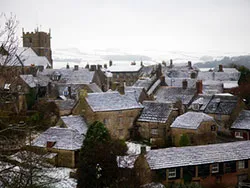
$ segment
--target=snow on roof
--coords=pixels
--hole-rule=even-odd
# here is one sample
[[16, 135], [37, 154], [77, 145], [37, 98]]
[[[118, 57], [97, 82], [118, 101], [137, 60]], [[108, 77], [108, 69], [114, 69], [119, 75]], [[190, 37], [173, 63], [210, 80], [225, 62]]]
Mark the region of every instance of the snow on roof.
[[16, 53], [18, 56], [38, 56], [32, 48], [28, 47], [18, 47]]
[[190, 106], [193, 104], [197, 104], [201, 105], [200, 108], [201, 111], [204, 111], [210, 100], [212, 99], [213, 95], [209, 95], [199, 94], [200, 95], [196, 96], [194, 100]]
[[37, 82], [33, 76], [34, 75], [28, 74], [30, 75], [20, 75], [21, 79], [31, 88], [37, 87], [36, 86], [36, 84]]
[[143, 107], [140, 103], [137, 102], [136, 97], [134, 94], [134, 92], [125, 92], [124, 96], [123, 94], [122, 96], [119, 92], [113, 91], [115, 92], [96, 93], [89, 93], [87, 97], [86, 96], [86, 100], [89, 105], [94, 112], [101, 111], [105, 111], [124, 110], [140, 108], [144, 108]]
[[165, 81], [168, 86], [178, 87], [182, 87], [182, 84], [185, 79], [187, 82], [187, 87], [190, 88], [196, 88], [196, 81], [197, 81], [196, 79], [186, 78], [175, 78], [165, 77]]
[[138, 72], [140, 71], [142, 67], [139, 65], [113, 65], [109, 67], [106, 69], [112, 73], [119, 72]]
[[100, 88], [96, 83], [92, 83], [88, 84], [88, 86], [91, 90], [93, 92], [103, 92]]
[[33, 140], [32, 145], [32, 146], [41, 147], [46, 147], [48, 141], [51, 142], [55, 142], [55, 144], [51, 147], [55, 149], [72, 150], [77, 150], [81, 148], [83, 142], [84, 136], [82, 135], [76, 130], [69, 128], [65, 128], [51, 127], [44, 132], [40, 134], [37, 138]]
[[226, 81], [238, 81], [240, 76], [240, 72], [212, 72], [208, 71], [206, 72], [199, 72], [198, 75], [198, 79], [201, 80], [206, 81], [204, 80], [209, 80]]
[[60, 80], [56, 82], [70, 84], [88, 84], [92, 82], [94, 74], [94, 72], [84, 68], [82, 68], [78, 70], [70, 69], [46, 69], [41, 72], [39, 72], [39, 74], [44, 75], [50, 78], [54, 77], [52, 76], [55, 75], [60, 76]]
[[250, 111], [248, 110], [245, 110], [241, 111], [239, 115], [234, 122], [231, 127], [233, 129], [241, 129], [250, 130]]
[[170, 102], [174, 103], [181, 99], [183, 105], [184, 103], [185, 105], [189, 104], [192, 99], [194, 96], [196, 92], [196, 89], [192, 88], [182, 89], [184, 88], [170, 87], [165, 87], [163, 86], [159, 88], [156, 94], [156, 101], [159, 102], [165, 103], [166, 102]]
[[170, 114], [172, 110], [172, 104], [168, 103], [160, 103], [152, 101], [144, 101], [143, 104], [144, 108], [140, 116], [137, 121], [148, 122], [155, 122], [164, 123], [167, 121]]
[[223, 88], [226, 89], [236, 88], [240, 85], [238, 85], [238, 81], [227, 81], [223, 83]]
[[213, 95], [213, 97], [209, 102], [204, 112], [208, 114], [217, 114], [230, 115], [232, 113], [236, 106], [238, 101], [238, 98], [236, 96], [232, 96], [225, 94], [227, 95]]
[[78, 115], [74, 115], [76, 116], [69, 115], [71, 116], [62, 116], [61, 118], [65, 124], [67, 128], [70, 128], [76, 130], [81, 134], [82, 134], [86, 135], [88, 128], [87, 124], [86, 123], [83, 118], [84, 117], [82, 117]]
[[44, 67], [51, 66], [50, 62], [48, 60], [45, 56], [24, 56], [22, 55], [20, 59], [21, 59], [21, 60], [25, 67], [26, 66], [32, 66], [30, 65], [38, 66], [42, 66]]
[[147, 92], [148, 96], [149, 95], [153, 94], [158, 87], [160, 85], [161, 81], [159, 78], [150, 88]]
[[147, 78], [142, 78], [137, 80], [134, 84], [133, 86], [136, 87], [142, 87], [147, 91], [153, 83], [153, 79], [146, 77]]
[[213, 121], [215, 120], [210, 116], [204, 113], [200, 112], [193, 112], [189, 111], [191, 112], [187, 112], [180, 116], [175, 119], [175, 120], [170, 127], [173, 128], [191, 129], [197, 129], [200, 125], [202, 122]]
[[134, 92], [134, 95], [137, 101], [139, 101], [139, 99], [143, 91], [143, 87], [138, 87], [130, 86], [126, 86], [125, 88], [125, 92], [127, 92], [127, 93], [132, 95]]
[[250, 141], [243, 141], [239, 142], [234, 142], [219, 144], [214, 144], [197, 146], [175, 147], [163, 149], [151, 150], [147, 153], [146, 158], [149, 165], [150, 169], [154, 170], [158, 169], [173, 168], [178, 167], [198, 165], [216, 163], [233, 161], [240, 160], [250, 159]]

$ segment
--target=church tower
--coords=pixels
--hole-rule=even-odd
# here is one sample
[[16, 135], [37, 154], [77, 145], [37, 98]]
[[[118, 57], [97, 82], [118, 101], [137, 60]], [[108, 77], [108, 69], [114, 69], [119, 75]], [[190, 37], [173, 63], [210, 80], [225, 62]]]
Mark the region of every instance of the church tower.
[[53, 68], [52, 54], [51, 47], [51, 41], [50, 43], [51, 35], [51, 30], [49, 30], [49, 33], [43, 32], [38, 30], [38, 28], [34, 30], [36, 31], [34, 32], [27, 32], [25, 33], [23, 28], [22, 35], [23, 33], [23, 47], [30, 47], [35, 51], [38, 56], [46, 56]]

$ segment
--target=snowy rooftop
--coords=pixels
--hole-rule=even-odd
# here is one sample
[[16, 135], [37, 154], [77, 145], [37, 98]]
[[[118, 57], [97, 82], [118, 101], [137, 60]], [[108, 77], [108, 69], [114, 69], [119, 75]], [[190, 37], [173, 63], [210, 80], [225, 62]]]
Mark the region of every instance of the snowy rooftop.
[[71, 116], [62, 116], [61, 118], [68, 129], [69, 128], [76, 130], [81, 134], [82, 134], [86, 135], [88, 127], [86, 123], [83, 118], [84, 117], [82, 117], [78, 115], [74, 115], [76, 116], [69, 115]]
[[167, 121], [170, 114], [172, 110], [172, 105], [169, 103], [160, 103], [152, 101], [144, 101], [143, 104], [144, 108], [139, 118], [138, 117], [138, 121], [151, 122], [155, 122], [164, 123]]
[[209, 80], [226, 81], [238, 81], [240, 76], [240, 73], [238, 72], [212, 72], [209, 71], [205, 72], [199, 72], [198, 75], [198, 79], [201, 80], [206, 81], [204, 80]]
[[88, 84], [92, 82], [94, 74], [94, 72], [87, 69], [81, 68], [77, 69], [79, 70], [69, 69], [46, 69], [42, 71], [44, 72], [39, 72], [39, 74], [44, 75], [45, 75], [50, 78], [53, 78], [53, 76], [60, 76], [60, 80], [56, 82], [62, 83], [73, 84]]
[[212, 98], [214, 96], [210, 95], [205, 95], [201, 94], [197, 96], [196, 96], [194, 100], [191, 105], [194, 104], [199, 104], [200, 106], [199, 110], [202, 111], [204, 111], [209, 102]]
[[86, 96], [86, 100], [89, 105], [94, 112], [99, 111], [105, 111], [124, 110], [140, 108], [144, 108], [143, 107], [140, 103], [137, 102], [136, 97], [133, 91], [131, 92], [127, 92], [123, 95], [122, 96], [119, 92], [113, 91], [115, 92], [97, 93], [89, 93], [87, 97]]
[[169, 127], [174, 128], [191, 129], [198, 129], [198, 128], [202, 122], [214, 121], [214, 119], [210, 116], [201, 112], [187, 112], [182, 115], [176, 118], [172, 125]]
[[239, 115], [232, 125], [231, 128], [234, 129], [241, 129], [250, 130], [250, 111], [248, 110], [243, 110]]
[[142, 68], [141, 65], [113, 65], [109, 67], [106, 69], [112, 73], [119, 72], [139, 72], [141, 69]]
[[239, 142], [234, 142], [219, 144], [214, 144], [198, 146], [178, 147], [169, 148], [163, 149], [151, 150], [147, 153], [146, 158], [149, 165], [152, 170], [168, 168], [173, 168], [178, 167], [189, 166], [205, 164], [217, 163], [231, 161], [250, 159], [250, 141], [243, 141]]
[[129, 92], [127, 93], [133, 95], [133, 92], [135, 96], [137, 101], [139, 101], [141, 95], [143, 91], [143, 87], [138, 87], [130, 86], [126, 86], [125, 88], [125, 92]]
[[239, 99], [235, 96], [230, 96], [231, 94], [230, 95], [226, 94], [218, 95], [214, 95], [212, 99], [209, 102], [204, 112], [208, 114], [217, 114], [230, 115], [233, 111], [237, 104], [238, 100]]
[[173, 87], [169, 87], [161, 86], [156, 93], [156, 101], [159, 102], [165, 103], [166, 102], [170, 102], [174, 103], [179, 100], [181, 100], [184, 105], [189, 104], [192, 99], [196, 93], [196, 89], [190, 88], [185, 89]]
[[153, 80], [151, 78], [145, 77], [147, 78], [139, 79], [135, 82], [133, 86], [138, 87], [142, 87], [147, 91], [153, 83]]
[[188, 79], [184, 78], [186, 79], [182, 78], [173, 78], [167, 77], [166, 76], [165, 81], [168, 86], [178, 87], [182, 87], [183, 80], [186, 80], [187, 82], [187, 87], [190, 88], [196, 88], [196, 82], [197, 80], [196, 79], [186, 78]]
[[159, 78], [156, 82], [155, 80], [155, 82], [150, 88], [147, 92], [148, 96], [149, 95], [153, 94], [160, 85], [161, 81]]
[[223, 83], [223, 88], [226, 89], [236, 88], [240, 85], [238, 85], [238, 81], [227, 81]]
[[63, 128], [51, 127], [41, 134], [35, 139], [33, 140], [32, 145], [33, 146], [42, 147], [46, 147], [48, 141], [51, 142], [55, 142], [54, 146], [52, 148], [58, 149], [69, 150], [77, 150], [81, 148], [83, 142], [84, 136], [79, 133], [78, 131], [70, 128]]
[[50, 81], [46, 78], [42, 76], [34, 77], [33, 75], [29, 74], [25, 75], [20, 75], [20, 78], [31, 88], [33, 88], [37, 86], [38, 85], [43, 86], [47, 86], [49, 82]]

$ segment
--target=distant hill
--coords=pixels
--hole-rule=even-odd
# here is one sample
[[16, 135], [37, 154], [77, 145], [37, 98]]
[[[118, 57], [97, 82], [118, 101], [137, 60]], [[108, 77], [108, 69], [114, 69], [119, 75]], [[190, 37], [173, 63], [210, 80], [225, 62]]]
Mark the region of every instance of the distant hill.
[[228, 57], [224, 57], [224, 58], [220, 60], [208, 61], [204, 63], [196, 63], [195, 65], [200, 68], [212, 68], [218, 66], [220, 64], [224, 65], [225, 66], [229, 66], [231, 64], [242, 65], [248, 68], [249, 70], [250, 68], [250, 55], [245, 55], [247, 56], [242, 56]]

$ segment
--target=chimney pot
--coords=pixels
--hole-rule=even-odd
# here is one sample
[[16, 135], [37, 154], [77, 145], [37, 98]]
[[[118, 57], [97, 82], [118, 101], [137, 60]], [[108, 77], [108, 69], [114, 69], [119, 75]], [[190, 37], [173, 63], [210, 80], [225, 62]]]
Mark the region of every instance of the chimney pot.
[[219, 66], [219, 72], [223, 72], [223, 65], [221, 63]]
[[89, 64], [88, 64], [84, 67], [87, 69], [89, 69]]
[[188, 68], [191, 69], [192, 69], [192, 62], [190, 61], [188, 61]]
[[188, 83], [186, 79], [185, 78], [182, 82], [182, 87], [183, 89], [187, 89], [188, 85]]
[[96, 71], [96, 65], [91, 65], [90, 67], [90, 71]]
[[141, 150], [140, 154], [143, 155], [147, 154], [146, 153], [146, 146], [141, 146], [140, 150], [141, 148]]
[[79, 70], [79, 66], [78, 65], [74, 65], [74, 69], [75, 71]]
[[109, 64], [110, 68], [112, 65], [112, 61], [110, 59]]
[[104, 68], [107, 69], [107, 64], [104, 64]]
[[202, 80], [198, 80], [196, 83], [196, 86], [197, 94], [202, 94], [203, 87]]
[[174, 60], [170, 59], [170, 68], [173, 68], [173, 61]]
[[160, 82], [161, 80], [160, 85], [162, 86], [166, 86], [167, 85], [165, 81], [165, 76], [161, 75], [163, 76], [160, 76]]

